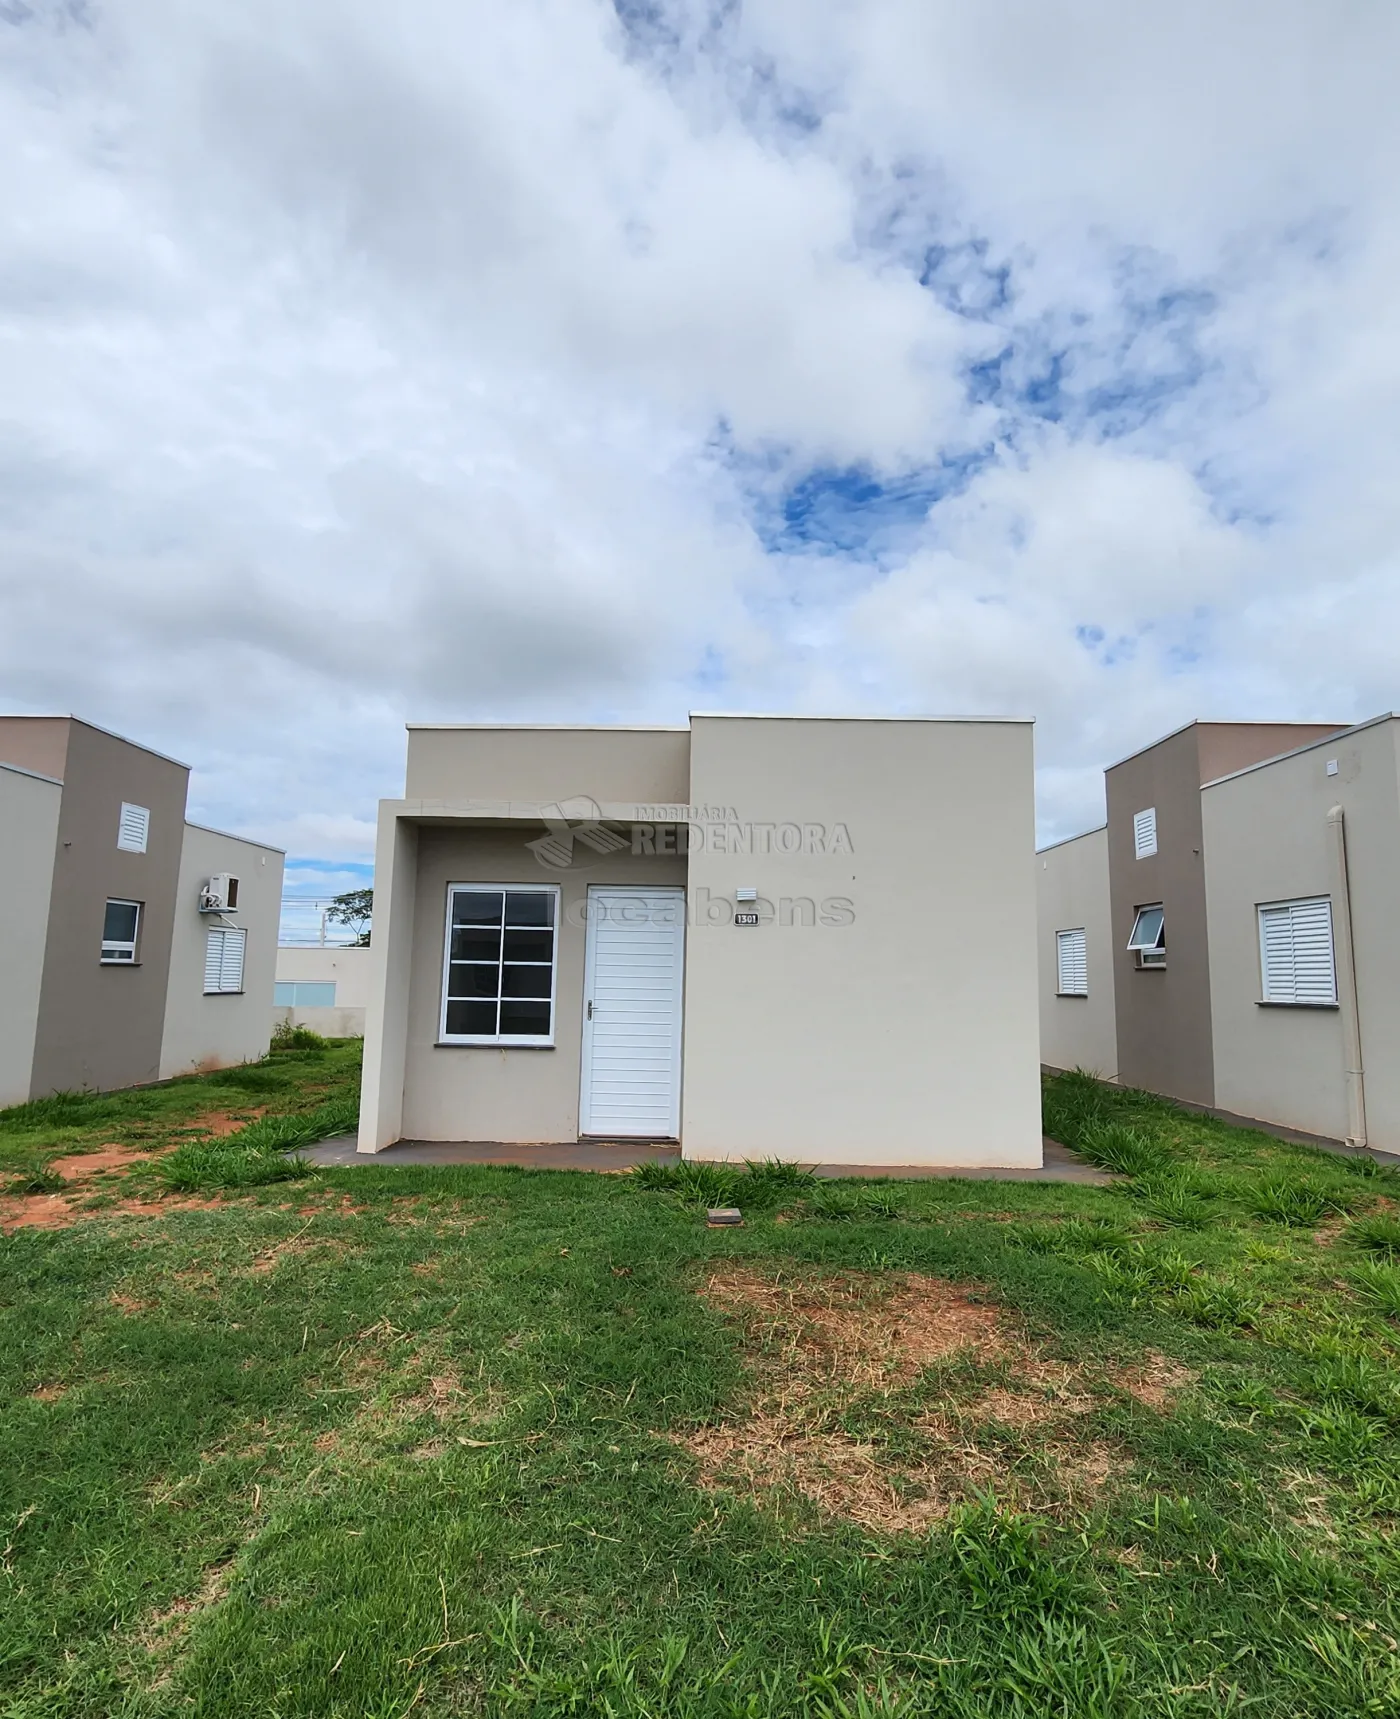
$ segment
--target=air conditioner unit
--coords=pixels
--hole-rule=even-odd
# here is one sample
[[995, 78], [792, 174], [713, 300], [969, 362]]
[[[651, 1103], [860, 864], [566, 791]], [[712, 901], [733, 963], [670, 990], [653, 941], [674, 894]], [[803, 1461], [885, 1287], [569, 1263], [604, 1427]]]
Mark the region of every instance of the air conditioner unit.
[[216, 874], [208, 879], [201, 891], [199, 909], [200, 913], [214, 913], [234, 911], [238, 904], [239, 879], [229, 874]]

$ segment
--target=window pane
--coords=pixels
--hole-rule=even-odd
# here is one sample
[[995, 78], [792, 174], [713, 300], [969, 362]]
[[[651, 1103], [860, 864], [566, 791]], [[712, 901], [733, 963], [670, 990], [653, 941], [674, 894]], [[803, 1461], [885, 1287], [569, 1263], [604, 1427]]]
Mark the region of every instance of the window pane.
[[104, 945], [101, 952], [101, 959], [105, 961], [121, 961], [134, 962], [134, 949], [129, 945], [108, 946]]
[[494, 1036], [496, 1031], [496, 1004], [492, 1002], [448, 1002], [446, 1014], [446, 1030], [449, 1035]]
[[506, 997], [550, 998], [552, 968], [547, 965], [519, 966], [506, 965], [502, 971], [502, 995]]
[[135, 942], [139, 907], [135, 904], [108, 900], [106, 906], [103, 935], [104, 942]]
[[499, 969], [494, 965], [453, 962], [450, 967], [449, 998], [496, 998]]
[[550, 1004], [546, 1001], [502, 1001], [500, 1031], [502, 1035], [548, 1036], [550, 1028]]
[[452, 939], [452, 959], [456, 961], [463, 960], [496, 962], [500, 957], [501, 931], [495, 927], [458, 926], [454, 927]]
[[484, 924], [499, 925], [501, 921], [502, 895], [498, 892], [467, 890], [460, 890], [453, 894], [453, 922], [458, 925], [469, 924]]
[[1157, 906], [1138, 910], [1131, 938], [1128, 945], [1129, 949], [1148, 949], [1164, 947], [1164, 908]]
[[293, 982], [283, 982], [279, 981], [274, 984], [274, 1006], [296, 1006], [297, 985]]
[[506, 923], [511, 926], [552, 926], [554, 922], [553, 916], [554, 900], [552, 893], [541, 891], [512, 891], [507, 896]]
[[507, 930], [504, 939], [504, 957], [506, 961], [551, 962], [553, 955], [553, 931], [547, 930]]

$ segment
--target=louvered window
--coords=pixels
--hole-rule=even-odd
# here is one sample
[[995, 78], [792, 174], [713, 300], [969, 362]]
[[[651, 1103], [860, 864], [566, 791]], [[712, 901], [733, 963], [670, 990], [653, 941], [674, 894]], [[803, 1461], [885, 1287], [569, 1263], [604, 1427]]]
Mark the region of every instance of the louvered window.
[[1086, 934], [1083, 928], [1057, 931], [1058, 993], [1063, 996], [1088, 996]]
[[1322, 897], [1262, 906], [1258, 909], [1263, 1002], [1302, 1005], [1332, 1005], [1337, 999], [1330, 898]]
[[242, 993], [243, 987], [246, 928], [222, 928], [210, 930], [207, 934], [204, 991], [206, 995]]
[[1135, 858], [1139, 860], [1155, 855], [1157, 851], [1157, 825], [1155, 808], [1151, 807], [1135, 813], [1133, 820]]
[[143, 855], [147, 851], [150, 819], [150, 809], [135, 804], [121, 803], [117, 844], [119, 850]]

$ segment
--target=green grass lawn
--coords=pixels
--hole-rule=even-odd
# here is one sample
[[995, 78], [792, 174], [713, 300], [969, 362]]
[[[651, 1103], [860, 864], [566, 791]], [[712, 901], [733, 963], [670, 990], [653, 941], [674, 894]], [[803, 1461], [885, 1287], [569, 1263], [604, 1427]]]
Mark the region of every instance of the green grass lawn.
[[[1070, 1076], [1046, 1089], [1050, 1131], [1126, 1175], [1107, 1188], [955, 1181], [821, 1184], [772, 1170], [739, 1179], [690, 1168], [632, 1178], [475, 1168], [360, 1168], [265, 1182], [287, 1168], [264, 1141], [209, 1145], [199, 1118], [268, 1109], [328, 1128], [354, 1088], [356, 1047], [301, 1047], [244, 1071], [0, 1115], [0, 1172], [29, 1187], [52, 1158], [114, 1144], [186, 1154], [174, 1179], [156, 1161], [72, 1187], [79, 1222], [0, 1237], [0, 1715], [403, 1717], [407, 1715], [844, 1716], [1390, 1715], [1399, 1713], [1400, 1267], [1393, 1178]], [[701, 1207], [725, 1197], [745, 1208], [744, 1228], [707, 1230]]]

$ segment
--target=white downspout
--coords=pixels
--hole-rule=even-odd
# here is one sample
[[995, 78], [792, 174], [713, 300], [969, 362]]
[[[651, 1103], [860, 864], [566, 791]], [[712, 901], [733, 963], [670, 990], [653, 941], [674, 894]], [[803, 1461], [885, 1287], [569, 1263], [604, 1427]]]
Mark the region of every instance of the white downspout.
[[1364, 1077], [1355, 964], [1344, 809], [1334, 805], [1327, 814], [1332, 880], [1332, 894], [1337, 988], [1343, 1031], [1345, 1080], [1348, 1122], [1347, 1145], [1364, 1148], [1367, 1142]]

